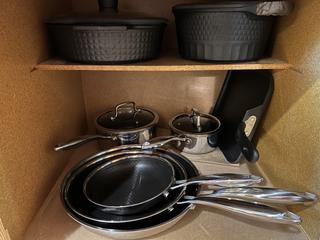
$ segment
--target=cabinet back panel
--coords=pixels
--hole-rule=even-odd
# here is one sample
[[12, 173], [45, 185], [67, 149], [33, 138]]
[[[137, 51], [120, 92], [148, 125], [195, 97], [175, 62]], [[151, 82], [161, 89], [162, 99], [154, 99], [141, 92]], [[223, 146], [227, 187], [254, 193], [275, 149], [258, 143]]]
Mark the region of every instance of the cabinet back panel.
[[117, 104], [124, 101], [134, 101], [139, 105], [151, 108], [159, 113], [160, 117], [160, 127], [166, 127], [170, 118], [179, 113], [189, 111], [194, 107], [204, 112], [209, 112], [215, 102], [223, 82], [225, 75], [225, 71], [219, 72], [178, 72], [172, 73], [164, 72], [160, 73], [156, 72], [138, 72], [134, 73], [126, 72], [121, 73], [91, 72], [82, 73], [84, 95], [89, 125], [92, 130], [94, 118], [102, 112], [111, 108]]

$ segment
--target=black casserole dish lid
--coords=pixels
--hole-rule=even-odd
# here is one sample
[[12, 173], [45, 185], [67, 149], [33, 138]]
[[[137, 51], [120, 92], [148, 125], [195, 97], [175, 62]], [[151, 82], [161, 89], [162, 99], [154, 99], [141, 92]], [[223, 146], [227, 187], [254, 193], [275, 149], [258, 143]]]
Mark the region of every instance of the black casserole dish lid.
[[63, 15], [51, 18], [46, 20], [47, 25], [48, 24], [76, 25], [101, 26], [145, 26], [166, 25], [168, 19], [156, 17], [152, 17], [145, 14], [140, 13], [124, 12], [118, 12], [117, 6], [118, 2], [117, 0], [99, 0], [99, 6], [100, 12], [94, 13], [75, 13], [68, 15]]
[[211, 4], [206, 3], [200, 4], [202, 3], [196, 4], [180, 4], [173, 7], [173, 12], [177, 13], [200, 12], [248, 12], [252, 13], [256, 15], [265, 16], [279, 16], [288, 15], [293, 9], [293, 3], [288, 0], [282, 0], [280, 1], [218, 1]]

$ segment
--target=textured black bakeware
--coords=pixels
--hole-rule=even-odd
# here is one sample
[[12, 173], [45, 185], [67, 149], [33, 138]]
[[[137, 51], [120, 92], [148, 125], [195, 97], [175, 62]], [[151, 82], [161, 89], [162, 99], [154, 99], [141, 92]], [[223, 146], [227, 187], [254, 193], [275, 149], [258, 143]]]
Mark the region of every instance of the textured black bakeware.
[[155, 58], [160, 55], [161, 46], [163, 34], [166, 24], [167, 19], [136, 15], [122, 14], [117, 12], [117, 0], [99, 0], [100, 14], [95, 14], [62, 16], [49, 19], [46, 21], [48, 28], [50, 39], [57, 54], [68, 61], [96, 64], [112, 64], [136, 62]]
[[232, 11], [215, 10], [211, 11], [209, 10], [205, 11], [194, 9], [196, 10], [182, 11], [174, 8], [173, 10], [175, 15], [179, 52], [182, 57], [187, 59], [207, 61], [232, 62], [255, 60], [264, 57], [265, 52], [272, 29], [275, 17], [269, 16], [259, 16], [246, 12], [241, 12], [236, 10]]
[[156, 58], [160, 55], [162, 38], [165, 25], [131, 28], [117, 28], [110, 26], [85, 26], [53, 24], [48, 24], [49, 32], [51, 40], [58, 55], [63, 58], [70, 61], [87, 63], [102, 64], [108, 63], [111, 64], [136, 62]]

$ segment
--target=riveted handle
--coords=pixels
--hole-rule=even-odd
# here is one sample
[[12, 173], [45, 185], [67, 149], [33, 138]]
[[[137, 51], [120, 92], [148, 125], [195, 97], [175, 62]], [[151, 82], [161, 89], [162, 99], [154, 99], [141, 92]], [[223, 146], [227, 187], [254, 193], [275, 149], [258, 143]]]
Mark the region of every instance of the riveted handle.
[[104, 139], [108, 139], [115, 140], [118, 138], [114, 136], [98, 135], [84, 135], [74, 139], [67, 143], [61, 144], [57, 144], [54, 148], [55, 151], [66, 150], [74, 149], [82, 145], [92, 141], [95, 140]]
[[174, 189], [186, 186], [192, 184], [199, 184], [214, 185], [222, 187], [236, 187], [249, 186], [261, 183], [264, 179], [262, 177], [253, 175], [239, 174], [233, 174], [228, 173], [224, 174], [216, 174], [200, 176], [183, 180], [176, 181], [176, 185], [170, 188]]
[[186, 204], [186, 203], [199, 205], [203, 205], [220, 209], [237, 214], [255, 219], [270, 222], [285, 224], [296, 224], [301, 223], [301, 217], [289, 211], [283, 210], [279, 208], [272, 207], [268, 205], [258, 203], [254, 203], [238, 200], [233, 200], [210, 197], [199, 197], [185, 196], [186, 200], [182, 200], [176, 204]]
[[253, 187], [233, 187], [229, 188], [223, 188], [216, 190], [201, 191], [200, 194], [202, 196], [211, 196], [213, 197], [239, 199], [254, 202], [258, 202], [274, 204], [291, 205], [300, 204], [307, 205], [314, 204], [318, 199], [317, 195], [313, 193], [305, 192], [294, 192], [282, 189], [273, 188]]

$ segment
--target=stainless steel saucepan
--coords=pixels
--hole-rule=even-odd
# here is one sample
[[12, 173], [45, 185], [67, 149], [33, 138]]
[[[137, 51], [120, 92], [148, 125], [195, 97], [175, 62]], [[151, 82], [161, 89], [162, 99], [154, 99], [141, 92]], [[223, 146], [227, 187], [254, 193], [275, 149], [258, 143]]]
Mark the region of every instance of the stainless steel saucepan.
[[172, 118], [169, 122], [169, 126], [173, 134], [182, 135], [187, 137], [191, 140], [186, 143], [178, 143], [177, 147], [184, 152], [192, 154], [202, 154], [214, 151], [217, 146], [218, 142], [219, 135], [221, 131], [221, 123], [219, 119], [211, 115], [202, 113], [193, 108], [191, 113], [186, 113], [180, 114]]
[[124, 102], [116, 105], [114, 109], [109, 110], [99, 115], [95, 120], [95, 125], [97, 134], [89, 135], [84, 135], [63, 144], [59, 144], [54, 147], [55, 151], [73, 149], [93, 140], [99, 140], [100, 146], [105, 149], [111, 146], [127, 144], [140, 144], [149, 140], [154, 136], [155, 128], [159, 121], [159, 117], [157, 113], [150, 109], [136, 106], [135, 102]]

